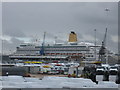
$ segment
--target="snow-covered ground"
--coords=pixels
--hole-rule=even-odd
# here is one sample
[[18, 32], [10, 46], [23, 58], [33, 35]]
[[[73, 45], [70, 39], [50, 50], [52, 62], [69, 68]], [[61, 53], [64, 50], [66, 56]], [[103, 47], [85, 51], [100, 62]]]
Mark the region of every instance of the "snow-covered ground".
[[0, 81], [2, 84], [0, 87], [5, 88], [107, 88], [105, 89], [110, 88], [118, 88], [118, 85], [114, 82], [101, 81], [97, 84], [93, 82], [89, 79], [80, 78], [76, 78], [60, 77], [45, 77], [41, 79], [37, 78], [24, 77], [20, 76], [4, 76], [2, 77], [1, 75], [0, 80]]

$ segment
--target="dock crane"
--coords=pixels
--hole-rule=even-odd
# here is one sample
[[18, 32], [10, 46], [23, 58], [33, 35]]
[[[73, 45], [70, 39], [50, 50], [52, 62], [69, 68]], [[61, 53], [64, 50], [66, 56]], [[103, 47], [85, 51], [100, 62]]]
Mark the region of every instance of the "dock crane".
[[40, 55], [45, 55], [44, 49], [45, 39], [46, 32], [44, 32], [43, 40], [42, 45], [40, 52]]
[[106, 49], [106, 41], [107, 31], [107, 27], [106, 29], [103, 41], [102, 42], [102, 46], [100, 48], [99, 53], [99, 57], [100, 61], [107, 60], [105, 59]]

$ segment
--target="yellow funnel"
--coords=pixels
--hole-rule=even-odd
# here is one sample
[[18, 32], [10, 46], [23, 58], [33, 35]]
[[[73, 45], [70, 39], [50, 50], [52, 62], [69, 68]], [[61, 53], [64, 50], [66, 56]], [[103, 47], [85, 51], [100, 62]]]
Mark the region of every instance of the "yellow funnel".
[[69, 41], [67, 42], [77, 42], [77, 36], [75, 32], [71, 31], [71, 33], [69, 35]]

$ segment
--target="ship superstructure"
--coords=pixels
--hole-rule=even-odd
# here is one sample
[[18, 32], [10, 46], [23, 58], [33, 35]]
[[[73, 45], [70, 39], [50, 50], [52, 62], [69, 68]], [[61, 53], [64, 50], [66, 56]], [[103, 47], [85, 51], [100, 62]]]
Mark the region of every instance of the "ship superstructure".
[[[68, 61], [66, 60], [79, 61], [95, 61], [95, 59], [98, 60], [99, 54], [100, 45], [94, 45], [94, 43], [82, 42], [79, 43], [77, 40], [77, 35], [76, 33], [72, 31], [69, 35], [68, 43], [66, 44], [54, 43], [56, 44], [51, 45], [47, 44], [49, 45], [44, 45], [44, 55], [40, 54], [41, 49], [42, 51], [43, 45], [39, 46], [38, 44], [37, 46], [33, 44], [28, 43], [24, 44], [22, 44], [18, 47], [17, 48], [16, 52], [10, 56], [11, 59], [28, 60], [50, 60], [48, 61], [53, 60], [63, 60], [64, 62], [64, 60]], [[96, 55], [95, 52], [95, 48], [96, 50]]]

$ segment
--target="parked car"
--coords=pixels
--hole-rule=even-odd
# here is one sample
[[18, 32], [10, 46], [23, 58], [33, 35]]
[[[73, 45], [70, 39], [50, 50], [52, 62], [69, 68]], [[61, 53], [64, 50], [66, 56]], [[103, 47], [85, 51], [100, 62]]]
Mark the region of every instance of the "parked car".
[[108, 68], [106, 67], [100, 66], [96, 68], [96, 74], [99, 74], [97, 75], [102, 74], [103, 76], [104, 72], [108, 71]]
[[48, 72], [48, 74], [52, 74], [55, 75], [60, 73], [56, 70], [52, 70]]
[[109, 74], [114, 75], [112, 74], [117, 74], [118, 70], [118, 67], [116, 66], [111, 66], [109, 69]]
[[67, 75], [69, 70], [69, 68], [68, 67], [64, 67], [64, 75]]

